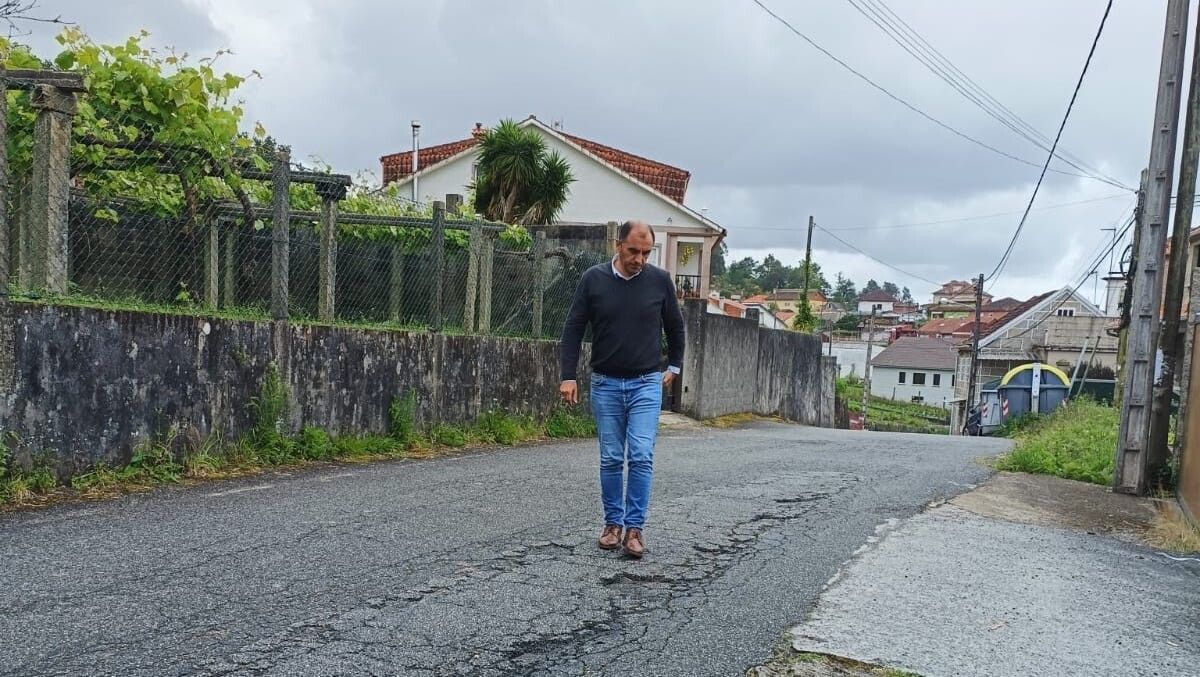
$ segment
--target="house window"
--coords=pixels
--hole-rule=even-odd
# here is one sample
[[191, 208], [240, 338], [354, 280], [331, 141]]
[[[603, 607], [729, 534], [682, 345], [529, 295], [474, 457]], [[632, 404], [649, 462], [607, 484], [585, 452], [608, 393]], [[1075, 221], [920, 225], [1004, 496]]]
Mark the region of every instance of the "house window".
[[906, 382], [906, 372], [902, 371], [900, 372], [899, 373], [899, 378], [898, 383], [901, 384], [905, 384]]
[[933, 374], [933, 378], [932, 385], [935, 387], [939, 387], [941, 384], [941, 374]]
[[477, 184], [478, 176], [478, 162], [471, 164], [471, 182], [473, 186], [476, 182]]
[[874, 304], [873, 306], [873, 310], [877, 311], [881, 311], [883, 308], [883, 304]]
[[926, 381], [926, 374], [922, 372], [913, 372], [912, 385], [925, 385]]
[[951, 376], [951, 387], [954, 387], [956, 384], [956, 377], [953, 373]]
[[1056, 315], [1060, 317], [1075, 317], [1075, 310], [1072, 308], [1057, 308]]

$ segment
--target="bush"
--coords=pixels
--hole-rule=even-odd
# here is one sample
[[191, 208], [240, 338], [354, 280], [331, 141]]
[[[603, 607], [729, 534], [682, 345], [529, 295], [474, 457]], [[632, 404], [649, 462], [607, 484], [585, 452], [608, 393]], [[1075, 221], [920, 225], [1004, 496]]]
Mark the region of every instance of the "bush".
[[390, 434], [396, 441], [405, 446], [410, 445], [415, 439], [416, 396], [414, 392], [410, 391], [403, 396], [394, 399], [390, 406], [389, 411]]
[[1003, 470], [1053, 475], [1059, 477], [1105, 485], [1112, 484], [1119, 423], [1117, 409], [1084, 398], [1073, 400], [1049, 415], [1025, 421], [1015, 433], [1016, 445], [1011, 453], [997, 461], [996, 468]]
[[463, 447], [469, 442], [469, 438], [466, 432], [458, 428], [446, 425], [439, 425], [433, 428], [431, 436], [433, 441], [438, 444], [450, 447]]

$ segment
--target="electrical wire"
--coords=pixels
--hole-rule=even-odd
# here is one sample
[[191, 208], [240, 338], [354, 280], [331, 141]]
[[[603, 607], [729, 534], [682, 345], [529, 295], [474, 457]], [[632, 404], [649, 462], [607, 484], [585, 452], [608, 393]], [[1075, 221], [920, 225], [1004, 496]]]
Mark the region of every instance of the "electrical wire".
[[[1002, 103], [960, 69], [910, 25], [898, 15], [882, 0], [846, 0], [851, 5], [923, 66], [973, 104], [1016, 134], [1045, 152], [1051, 151], [1048, 138]], [[1134, 189], [1090, 166], [1064, 149], [1059, 149], [1054, 154], [1057, 159], [1094, 179], [1130, 191]]]
[[880, 264], [911, 278], [939, 287], [941, 283], [935, 282], [919, 275], [912, 273], [880, 259], [870, 254], [856, 246], [844, 240], [835, 234], [827, 230], [818, 224], [814, 224], [816, 229], [820, 230], [842, 244]]
[[994, 286], [996, 278], [1003, 270], [1020, 236], [1041, 186], [1069, 118], [1108, 18], [1112, 5], [1112, 0], [1108, 0], [1106, 7], [1067, 108], [1059, 127], [1050, 150], [1021, 219], [1002, 257], [987, 279]]
[[1023, 337], [1051, 317], [1056, 316], [1057, 312], [1068, 300], [1074, 296], [1091, 275], [1103, 261], [1105, 256], [1115, 248], [1116, 243], [1122, 240], [1134, 223], [1134, 218], [1130, 216], [1120, 233], [1114, 238], [1113, 243], [1109, 245], [1093, 258], [1091, 264], [1086, 271], [1072, 289], [1070, 294], [1065, 295], [1054, 308], [1041, 318], [1017, 334], [1003, 336], [1004, 340], [1011, 340]]
[[[887, 89], [853, 67], [817, 43], [767, 6], [760, 0], [751, 0], [761, 9], [811, 46], [869, 85], [908, 109], [935, 124], [967, 141], [1012, 160], [1034, 167], [1042, 166], [1037, 163], [1006, 152], [957, 129], [921, 109]], [[1095, 177], [1065, 170], [1049, 169], [1053, 172], [1080, 178], [1094, 179]]]

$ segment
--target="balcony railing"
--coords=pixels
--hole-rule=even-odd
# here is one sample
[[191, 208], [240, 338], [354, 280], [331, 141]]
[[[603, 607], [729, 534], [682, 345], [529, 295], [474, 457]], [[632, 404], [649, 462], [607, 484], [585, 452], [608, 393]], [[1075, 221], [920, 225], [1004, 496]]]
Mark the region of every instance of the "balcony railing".
[[679, 298], [701, 298], [701, 276], [697, 275], [675, 275], [675, 284], [677, 292]]

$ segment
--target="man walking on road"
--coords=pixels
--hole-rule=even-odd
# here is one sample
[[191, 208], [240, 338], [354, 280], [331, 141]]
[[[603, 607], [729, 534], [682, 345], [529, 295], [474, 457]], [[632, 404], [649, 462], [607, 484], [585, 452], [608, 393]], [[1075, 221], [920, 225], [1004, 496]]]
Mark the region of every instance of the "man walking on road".
[[[562, 332], [560, 396], [569, 404], [578, 403], [577, 368], [585, 327], [592, 326], [591, 403], [598, 430], [600, 453], [600, 484], [605, 523], [598, 546], [609, 551], [622, 548], [629, 557], [641, 558], [645, 551], [643, 531], [651, 490], [654, 450], [663, 390], [678, 376], [684, 351], [684, 324], [669, 273], [646, 262], [654, 247], [654, 232], [647, 223], [629, 220], [618, 228], [615, 258], [586, 270], [580, 281]], [[661, 341], [665, 329], [668, 346], [668, 368], [662, 372]]]

